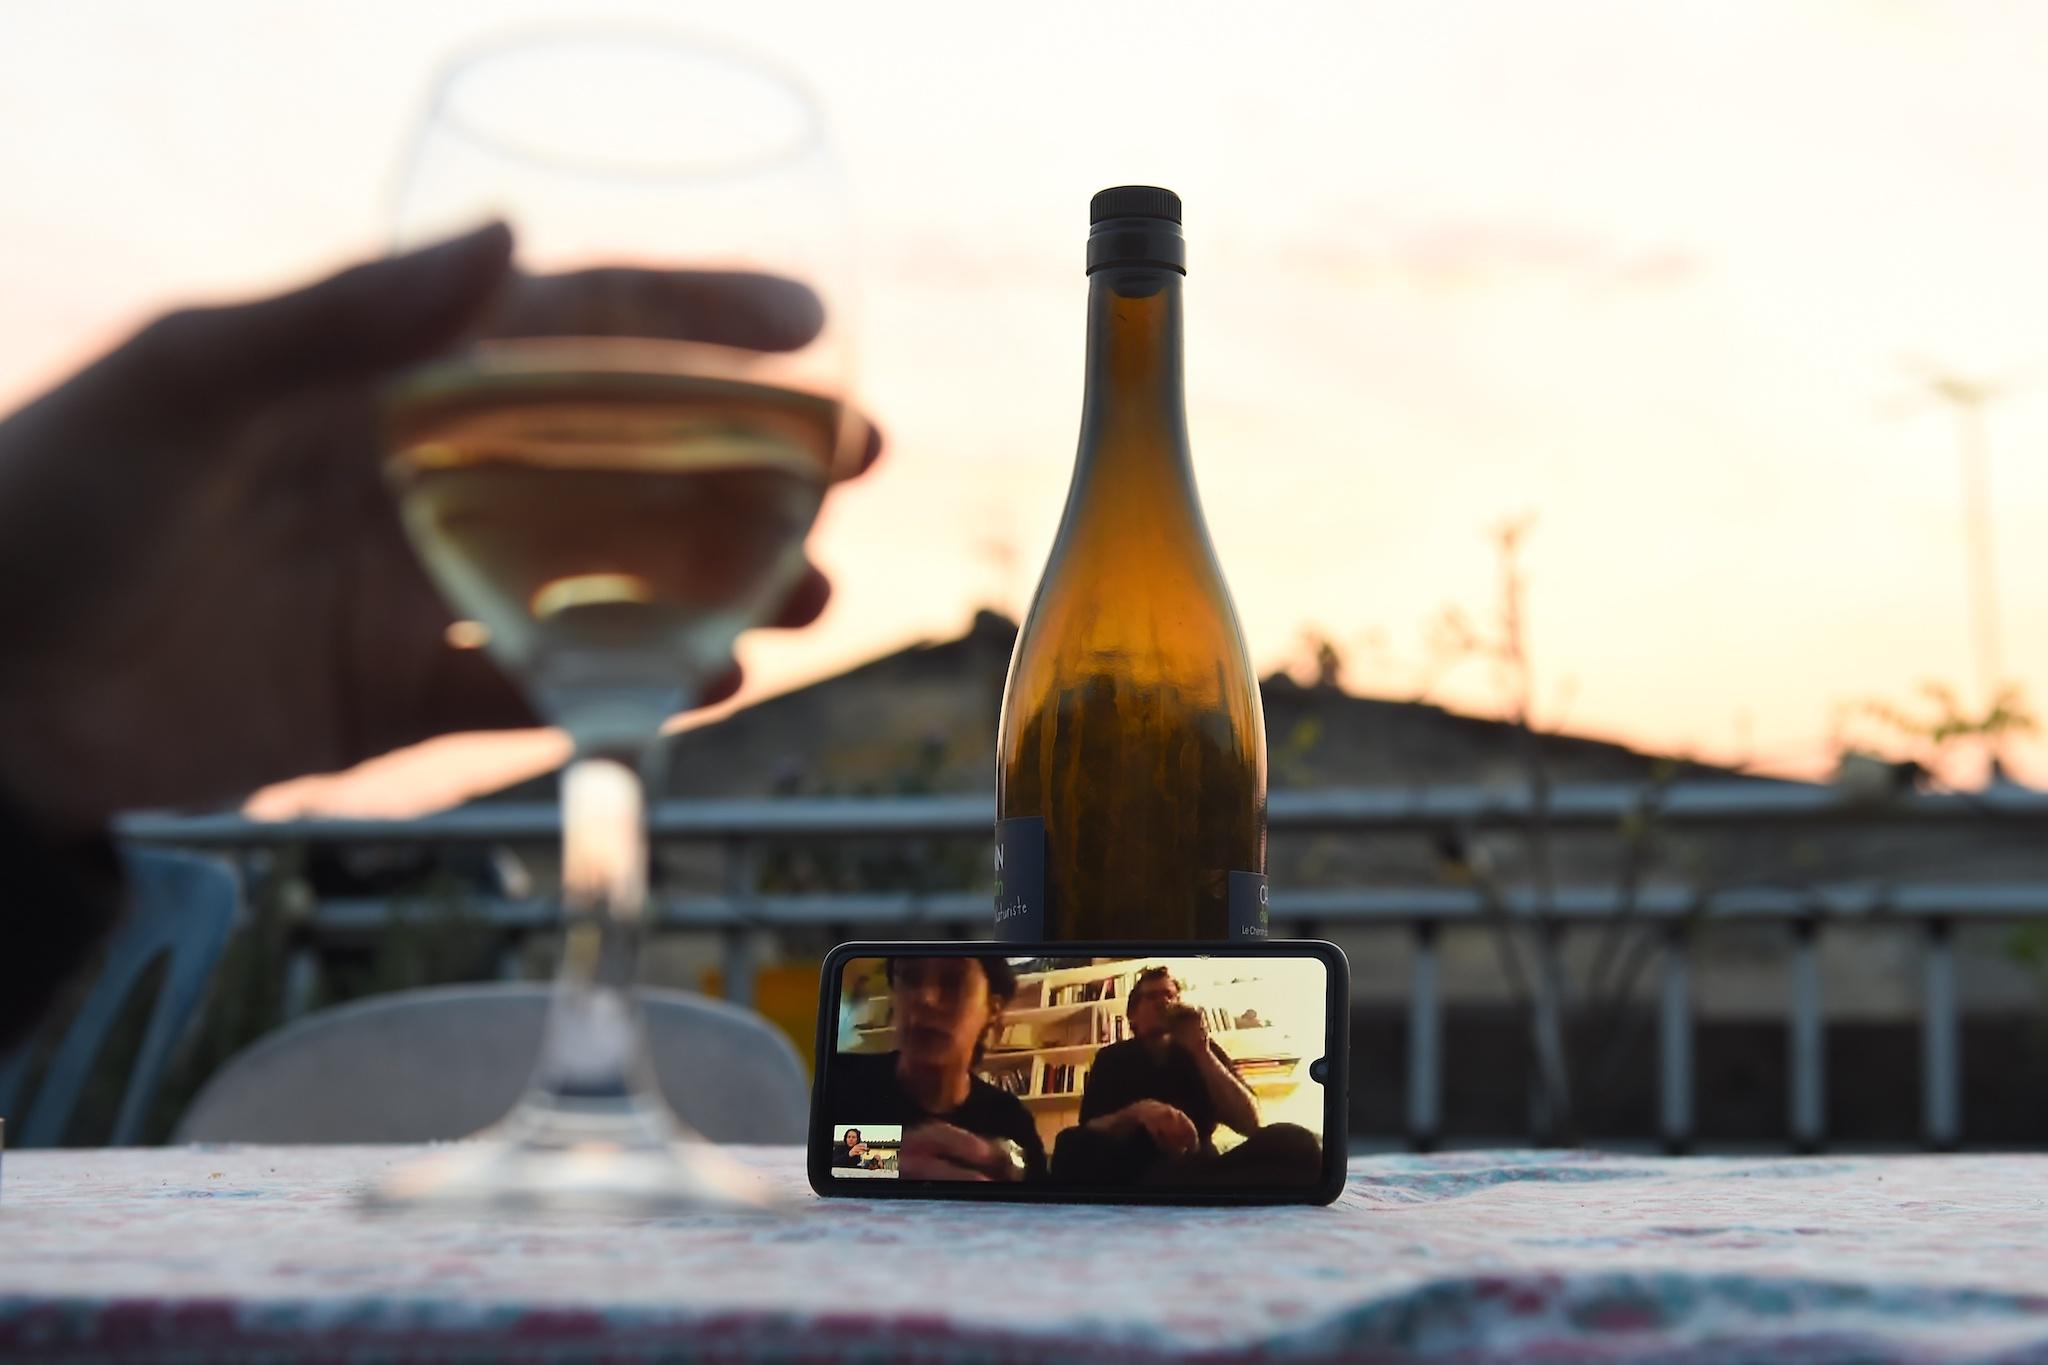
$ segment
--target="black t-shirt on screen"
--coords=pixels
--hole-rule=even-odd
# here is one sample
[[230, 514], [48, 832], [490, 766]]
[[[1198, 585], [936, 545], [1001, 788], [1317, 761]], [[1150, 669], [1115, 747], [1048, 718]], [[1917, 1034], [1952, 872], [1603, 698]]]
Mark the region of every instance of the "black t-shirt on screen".
[[1025, 1180], [1043, 1179], [1047, 1168], [1046, 1155], [1033, 1118], [1020, 1100], [979, 1077], [971, 1077], [968, 1098], [951, 1112], [934, 1113], [925, 1110], [906, 1092], [896, 1074], [897, 1052], [873, 1054], [834, 1053], [829, 1082], [832, 1111], [874, 1126], [899, 1125], [907, 1131], [924, 1122], [934, 1120], [951, 1124], [979, 1137], [1015, 1140], [1025, 1156]]
[[[1096, 1054], [1086, 1082], [1080, 1114], [1082, 1125], [1146, 1099], [1159, 1100], [1183, 1112], [1197, 1128], [1203, 1152], [1214, 1152], [1213, 1134], [1218, 1122], [1215, 1106], [1194, 1057], [1177, 1044], [1168, 1048], [1163, 1057], [1155, 1061], [1139, 1040], [1132, 1039], [1104, 1047]], [[1215, 1057], [1231, 1069], [1228, 1056], [1211, 1040], [1208, 1046]]]

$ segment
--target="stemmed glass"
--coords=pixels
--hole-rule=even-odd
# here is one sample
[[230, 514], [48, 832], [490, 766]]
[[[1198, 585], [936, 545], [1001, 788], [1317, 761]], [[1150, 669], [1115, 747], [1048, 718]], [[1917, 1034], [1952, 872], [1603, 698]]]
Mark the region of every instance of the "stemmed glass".
[[377, 1205], [566, 1206], [647, 1212], [760, 1203], [761, 1190], [740, 1166], [679, 1125], [654, 1084], [631, 991], [646, 913], [647, 844], [641, 767], [665, 720], [697, 702], [741, 632], [771, 617], [803, 573], [802, 546], [828, 485], [857, 464], [867, 431], [848, 411], [847, 238], [840, 183], [816, 106], [801, 86], [759, 61], [670, 35], [580, 30], [498, 40], [448, 63], [405, 171], [398, 235], [409, 242], [497, 216], [515, 229], [517, 272], [480, 336], [453, 355], [402, 376], [387, 398], [388, 472], [410, 536], [450, 605], [575, 747], [562, 783], [565, 944], [536, 1071], [515, 1110], [489, 1131], [398, 1171], [370, 1195]]

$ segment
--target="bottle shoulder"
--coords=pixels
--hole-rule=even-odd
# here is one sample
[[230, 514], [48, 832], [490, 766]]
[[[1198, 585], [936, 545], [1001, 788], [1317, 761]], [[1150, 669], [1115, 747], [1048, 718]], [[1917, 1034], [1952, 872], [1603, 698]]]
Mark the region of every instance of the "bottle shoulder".
[[1012, 659], [1012, 672], [1039, 658], [1098, 659], [1106, 668], [1120, 661], [1179, 661], [1206, 674], [1219, 667], [1228, 672], [1249, 672], [1249, 659], [1237, 615], [1220, 581], [1213, 593], [1161, 591], [1156, 583], [1121, 591], [1116, 584], [1079, 585], [1067, 592], [1052, 584], [1038, 594], [1020, 627]]
[[1003, 710], [1005, 722], [1083, 689], [1149, 693], [1168, 706], [1229, 713], [1231, 727], [1247, 726], [1263, 734], [1262, 709], [1257, 681], [1235, 609], [1219, 573], [1202, 580], [1176, 579], [1162, 572], [1140, 580], [1098, 579], [1090, 575], [1063, 575], [1049, 570], [1019, 630], [1007, 673]]

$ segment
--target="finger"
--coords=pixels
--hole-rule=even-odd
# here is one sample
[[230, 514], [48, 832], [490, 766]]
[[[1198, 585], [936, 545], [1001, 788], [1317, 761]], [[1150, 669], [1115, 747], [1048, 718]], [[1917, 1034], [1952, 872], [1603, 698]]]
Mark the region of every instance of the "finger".
[[711, 706], [727, 700], [738, 692], [744, 680], [743, 670], [735, 662], [722, 674], [708, 685], [696, 703], [697, 706]]
[[613, 267], [560, 274], [519, 276], [483, 325], [492, 337], [589, 336], [642, 337], [698, 341], [765, 351], [794, 351], [812, 342], [824, 328], [825, 314], [818, 295], [800, 282], [777, 276], [747, 272], [664, 271]]
[[861, 422], [864, 429], [863, 449], [854, 476], [864, 473], [874, 465], [881, 455], [884, 445], [884, 437], [879, 427], [871, 420], [856, 413], [851, 419]]
[[813, 566], [807, 566], [803, 577], [770, 623], [774, 628], [797, 628], [811, 624], [821, 615], [830, 598], [832, 589], [829, 580]]
[[942, 1123], [930, 1123], [917, 1128], [906, 1140], [906, 1147], [914, 1146], [919, 1152], [935, 1154], [945, 1159], [971, 1165], [978, 1165], [990, 1161], [995, 1154], [993, 1144], [956, 1126]]
[[961, 1135], [959, 1130], [948, 1124], [934, 1122], [921, 1125], [904, 1135], [903, 1150], [923, 1155], [935, 1153], [951, 1154], [957, 1151], [956, 1138]]
[[[811, 624], [820, 616], [831, 595], [831, 584], [816, 568], [807, 566], [804, 576], [778, 613], [769, 623], [770, 627], [792, 629]], [[706, 686], [694, 705], [706, 708], [727, 700], [738, 692], [744, 681], [743, 669], [735, 662]]]
[[448, 345], [482, 310], [508, 273], [512, 240], [509, 229], [497, 223], [411, 253], [356, 266], [295, 292], [241, 305], [191, 309], [171, 314], [146, 327], [122, 352], [133, 379], [146, 391], [182, 404], [207, 403], [254, 394], [265, 395], [319, 381], [359, 377], [414, 362]]
[[[440, 727], [427, 731], [522, 728], [540, 723], [518, 690], [481, 650], [450, 647], [441, 659], [431, 686], [422, 724]], [[813, 567], [771, 624], [778, 628], [798, 628], [816, 620], [830, 596], [830, 583]], [[692, 708], [715, 706], [737, 694], [744, 682], [744, 670], [736, 661], [704, 687]]]

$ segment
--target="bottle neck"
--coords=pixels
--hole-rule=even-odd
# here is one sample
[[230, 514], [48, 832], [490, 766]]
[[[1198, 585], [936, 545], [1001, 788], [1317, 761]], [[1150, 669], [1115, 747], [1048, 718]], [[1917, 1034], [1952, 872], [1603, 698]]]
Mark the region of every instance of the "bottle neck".
[[1171, 269], [1135, 264], [1100, 267], [1090, 275], [1086, 382], [1077, 478], [1113, 471], [1157, 478], [1161, 473], [1193, 486], [1186, 428], [1183, 359], [1182, 275]]

